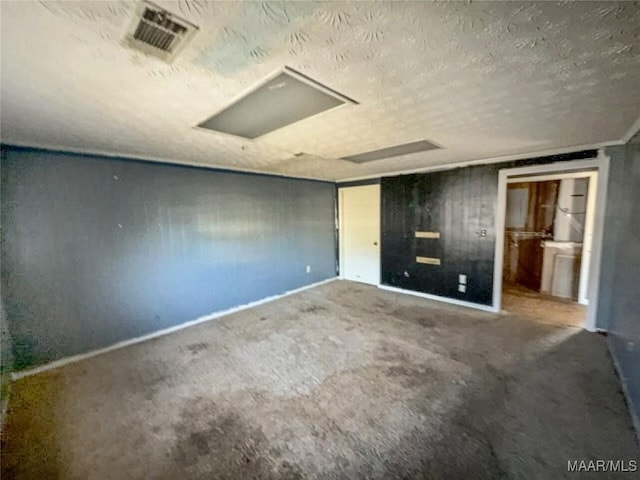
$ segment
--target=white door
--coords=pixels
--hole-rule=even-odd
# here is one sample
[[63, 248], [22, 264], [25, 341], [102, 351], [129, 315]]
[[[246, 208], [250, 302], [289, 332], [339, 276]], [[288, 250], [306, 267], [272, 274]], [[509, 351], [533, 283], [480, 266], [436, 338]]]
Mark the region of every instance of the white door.
[[340, 237], [340, 270], [342, 278], [376, 285], [380, 283], [380, 185], [367, 185], [363, 186], [341, 188], [339, 199]]

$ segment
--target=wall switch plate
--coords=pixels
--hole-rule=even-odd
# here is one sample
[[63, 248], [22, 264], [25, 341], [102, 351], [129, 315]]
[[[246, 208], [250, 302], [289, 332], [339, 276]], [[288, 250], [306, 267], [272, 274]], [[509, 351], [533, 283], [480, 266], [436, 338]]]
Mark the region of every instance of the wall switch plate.
[[462, 284], [459, 284], [458, 289], [459, 292], [465, 293], [466, 291], [466, 285]]
[[459, 274], [459, 283], [462, 284], [466, 285], [467, 281], [467, 275], [465, 274]]
[[306, 267], [306, 273], [310, 273], [311, 271], [311, 267], [312, 266], [308, 265]]

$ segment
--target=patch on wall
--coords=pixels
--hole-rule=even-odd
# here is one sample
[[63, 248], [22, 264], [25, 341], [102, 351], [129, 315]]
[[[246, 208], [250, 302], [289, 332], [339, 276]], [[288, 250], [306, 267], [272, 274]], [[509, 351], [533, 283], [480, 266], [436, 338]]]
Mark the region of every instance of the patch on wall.
[[439, 258], [418, 256], [417, 258], [416, 256], [416, 262], [421, 264], [436, 265], [438, 266], [441, 265], [441, 261]]
[[432, 239], [439, 239], [440, 237], [440, 232], [422, 231], [416, 231], [415, 234], [415, 238]]

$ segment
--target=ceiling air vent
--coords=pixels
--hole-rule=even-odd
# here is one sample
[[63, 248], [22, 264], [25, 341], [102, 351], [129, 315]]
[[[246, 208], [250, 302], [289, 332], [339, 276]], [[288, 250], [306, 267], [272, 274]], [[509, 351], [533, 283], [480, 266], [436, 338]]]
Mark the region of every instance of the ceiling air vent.
[[138, 4], [136, 15], [132, 23], [125, 40], [128, 46], [160, 58], [168, 62], [172, 61], [179, 52], [197, 31], [198, 27], [191, 23], [174, 15], [166, 10], [151, 3], [145, 1]]
[[393, 146], [358, 154], [344, 157], [341, 159], [357, 163], [363, 163], [390, 158], [398, 156], [443, 148], [435, 144], [426, 140], [417, 141]]

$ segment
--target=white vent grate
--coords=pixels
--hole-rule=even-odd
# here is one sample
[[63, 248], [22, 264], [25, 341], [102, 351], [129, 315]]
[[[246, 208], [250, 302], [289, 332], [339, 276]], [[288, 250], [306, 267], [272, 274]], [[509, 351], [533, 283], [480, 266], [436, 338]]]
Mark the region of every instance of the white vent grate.
[[137, 10], [134, 20], [126, 38], [127, 45], [167, 61], [171, 61], [197, 30], [196, 26], [149, 2], [141, 2]]

